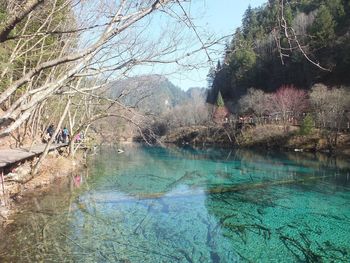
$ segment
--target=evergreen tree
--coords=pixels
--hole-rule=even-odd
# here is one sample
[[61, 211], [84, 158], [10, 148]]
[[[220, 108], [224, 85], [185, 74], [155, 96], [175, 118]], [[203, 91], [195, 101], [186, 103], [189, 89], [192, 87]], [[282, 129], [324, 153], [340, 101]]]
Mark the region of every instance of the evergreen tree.
[[300, 135], [309, 135], [312, 131], [314, 123], [314, 121], [311, 115], [312, 114], [307, 114], [303, 120], [303, 121], [300, 127], [300, 132], [299, 130]]
[[223, 98], [220, 91], [219, 90], [217, 97], [216, 103], [217, 107], [223, 107], [225, 106]]
[[211, 88], [212, 88], [215, 77], [215, 73], [216, 73], [214, 68], [212, 66], [209, 70], [209, 71], [207, 75], [207, 79], [208, 87]]
[[245, 45], [241, 48], [237, 49], [236, 51], [232, 57], [232, 61], [231, 66], [235, 73], [236, 80], [240, 81], [249, 76], [246, 75], [248, 71], [250, 71], [255, 66], [257, 58], [256, 54], [253, 48], [249, 46], [249, 43], [245, 43]]
[[326, 0], [328, 1], [324, 1], [324, 4], [330, 12], [334, 18], [338, 19], [336, 20], [343, 18], [345, 14], [345, 11], [344, 6], [342, 0], [330, 0], [332, 1]]
[[254, 9], [253, 10], [249, 4], [247, 11], [246, 9], [242, 22], [242, 30], [244, 37], [251, 40], [255, 37], [259, 30], [260, 29], [257, 18], [257, 15]]
[[222, 68], [220, 61], [221, 60], [218, 60], [216, 68], [216, 71], [220, 71]]
[[[295, 30], [287, 30], [291, 41], [285, 37], [284, 29], [280, 27], [280, 19], [281, 5], [280, 0], [268, 0], [268, 3], [259, 8], [248, 7], [242, 20], [242, 28], [237, 28], [231, 41], [226, 47], [223, 62], [221, 69], [214, 74], [212, 88], [208, 96], [208, 102], [215, 104], [219, 89], [225, 101], [232, 100], [237, 102], [241, 96], [246, 94], [249, 88], [254, 87], [270, 92], [276, 91], [282, 85], [288, 83], [307, 89], [316, 82], [326, 82], [332, 85], [341, 85], [350, 82], [350, 76], [348, 72], [350, 65], [350, 38], [348, 34], [350, 26], [350, 0], [289, 0], [284, 2], [284, 16], [288, 26]], [[307, 60], [305, 54], [316, 64], [332, 70], [331, 72], [324, 71]], [[280, 39], [281, 49], [276, 46], [275, 36]], [[285, 54], [282, 66], [280, 50]], [[299, 47], [293, 37], [294, 32], [301, 47]], [[293, 49], [289, 49], [291, 44]]]
[[293, 21], [293, 13], [292, 9], [290, 5], [286, 5], [288, 6], [285, 6], [284, 11], [284, 17], [286, 21], [288, 26], [291, 26]]
[[319, 9], [318, 10], [314, 23], [312, 25], [310, 32], [313, 37], [313, 46], [322, 47], [324, 47], [328, 45], [335, 37], [335, 28], [336, 24], [333, 17], [331, 13], [325, 5], [321, 5]]

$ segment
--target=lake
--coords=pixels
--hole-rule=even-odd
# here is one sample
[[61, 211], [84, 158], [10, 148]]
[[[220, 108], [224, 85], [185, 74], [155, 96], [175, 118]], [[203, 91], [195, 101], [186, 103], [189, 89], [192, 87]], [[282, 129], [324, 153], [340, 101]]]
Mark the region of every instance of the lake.
[[100, 149], [96, 155], [90, 157], [87, 170], [73, 174], [70, 181], [57, 184], [49, 193], [31, 197], [24, 203], [22, 212], [14, 216], [15, 222], [0, 239], [0, 262], [293, 262], [350, 262], [350, 163], [346, 160], [331, 158], [321, 155], [300, 153], [261, 152], [247, 150], [201, 149], [170, 147], [166, 148], [131, 145], [123, 148], [126, 152], [118, 154], [117, 147], [105, 147]]

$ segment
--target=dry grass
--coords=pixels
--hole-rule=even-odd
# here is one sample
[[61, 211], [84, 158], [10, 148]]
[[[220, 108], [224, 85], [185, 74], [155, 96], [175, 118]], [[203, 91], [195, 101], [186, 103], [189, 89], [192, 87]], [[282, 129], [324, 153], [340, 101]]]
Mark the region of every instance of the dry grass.
[[57, 157], [53, 156], [48, 156], [43, 162], [41, 168], [40, 166], [39, 175], [37, 176], [46, 175], [53, 175], [57, 177], [59, 177], [66, 173], [68, 171], [72, 169], [74, 161], [68, 158], [60, 156]]
[[[305, 136], [298, 133], [299, 128], [294, 126], [288, 127], [287, 131], [284, 131], [283, 126], [273, 125], [261, 125], [244, 130], [238, 138], [241, 147], [252, 147], [256, 146], [266, 148], [279, 148], [295, 150], [296, 149], [301, 149], [305, 151], [312, 151], [329, 152], [329, 145], [325, 137], [323, 136], [321, 131], [314, 129], [312, 133]], [[340, 153], [338, 154], [350, 155], [350, 134], [347, 133], [339, 134], [338, 143], [333, 153]]]
[[58, 156], [51, 155], [46, 158], [43, 162], [37, 175], [30, 181], [25, 185], [25, 188], [30, 191], [39, 188], [44, 189], [42, 188], [47, 188], [56, 180], [60, 178], [68, 176], [75, 170], [81, 168], [82, 160], [81, 156], [76, 156], [76, 158], [72, 159], [58, 155]]
[[258, 125], [255, 127], [249, 128], [243, 131], [239, 138], [238, 138], [240, 145], [247, 146], [251, 146], [259, 144], [265, 144], [268, 146], [277, 142], [281, 140], [287, 140], [287, 138], [295, 133], [299, 129], [295, 127], [288, 127], [286, 132], [283, 126], [275, 125]]

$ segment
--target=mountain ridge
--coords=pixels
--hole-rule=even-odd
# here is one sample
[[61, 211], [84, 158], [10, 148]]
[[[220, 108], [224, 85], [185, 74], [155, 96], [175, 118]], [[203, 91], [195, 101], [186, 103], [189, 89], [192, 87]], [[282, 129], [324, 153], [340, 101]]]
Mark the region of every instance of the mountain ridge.
[[111, 82], [109, 88], [108, 97], [112, 99], [117, 99], [127, 106], [136, 108], [144, 113], [158, 115], [172, 109], [176, 106], [189, 102], [195, 98], [199, 97], [203, 97], [205, 101], [207, 89], [197, 87], [191, 88], [185, 91], [173, 84], [169, 79], [162, 75], [153, 74], [151, 75], [143, 75], [132, 77], [122, 80]]

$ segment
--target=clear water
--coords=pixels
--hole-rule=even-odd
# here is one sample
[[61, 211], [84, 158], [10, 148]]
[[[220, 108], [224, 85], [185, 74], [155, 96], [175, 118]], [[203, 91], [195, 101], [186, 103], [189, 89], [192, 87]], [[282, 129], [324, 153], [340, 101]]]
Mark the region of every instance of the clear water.
[[155, 148], [140, 146], [129, 146], [123, 154], [118, 154], [115, 148], [105, 148], [91, 159], [88, 171], [75, 176], [73, 180], [44, 196], [34, 196], [15, 219], [15, 223], [0, 238], [0, 262], [350, 262], [350, 162], [300, 153], [267, 153], [261, 154], [251, 151], [234, 151], [213, 149], [201, 150], [170, 148]]

